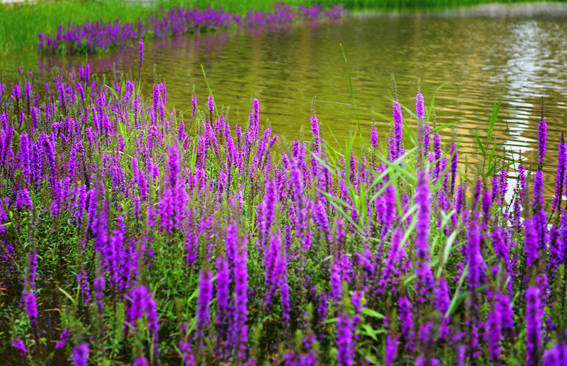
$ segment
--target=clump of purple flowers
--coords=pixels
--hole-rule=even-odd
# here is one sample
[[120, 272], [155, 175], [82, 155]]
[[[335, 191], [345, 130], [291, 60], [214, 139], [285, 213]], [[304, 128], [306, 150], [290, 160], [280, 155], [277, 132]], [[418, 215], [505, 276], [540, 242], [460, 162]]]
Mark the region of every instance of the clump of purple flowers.
[[[20, 300], [6, 306], [14, 321], [0, 323], [9, 335], [13, 354], [37, 362], [54, 353], [80, 366], [101, 360], [141, 365], [167, 362], [174, 352], [187, 364], [255, 364], [263, 361], [306, 365], [332, 363], [350, 365], [374, 362], [435, 365], [453, 361], [457, 364], [505, 363], [562, 365], [565, 359], [564, 311], [567, 217], [561, 205], [566, 173], [557, 166], [555, 201], [551, 204], [541, 162], [548, 138], [542, 123], [537, 160], [518, 167], [518, 184], [509, 203], [509, 179], [515, 176], [513, 164], [476, 181], [472, 188], [462, 182], [458, 141], [445, 150], [441, 133], [428, 131], [423, 94], [416, 97], [418, 140], [403, 135], [412, 119], [402, 120], [402, 106], [397, 100], [393, 106], [394, 127], [387, 146], [378, 143], [378, 129], [370, 129], [369, 146], [343, 155], [330, 147], [315, 115], [310, 121], [312, 136], [277, 147], [278, 138], [260, 116], [260, 101], [253, 99], [248, 120], [242, 125], [224, 115], [212, 98], [201, 106], [193, 96], [189, 124], [168, 108], [166, 85], [157, 83], [146, 100], [132, 81], [118, 80], [100, 86], [85, 66], [75, 75], [61, 77], [46, 86], [18, 85], [0, 102], [0, 251], [2, 290], [22, 292]], [[295, 15], [282, 6], [275, 21], [286, 21]], [[324, 9], [301, 10], [305, 17], [316, 18]], [[169, 14], [182, 22], [184, 12]], [[164, 33], [175, 24], [160, 24]], [[561, 162], [566, 148], [560, 145]], [[525, 167], [539, 165], [532, 173]]]
[[139, 40], [140, 68], [142, 64], [143, 46], [143, 39], [152, 36], [156, 38], [165, 38], [200, 31], [219, 29], [226, 29], [232, 26], [253, 27], [275, 24], [289, 23], [299, 20], [313, 20], [323, 18], [337, 19], [345, 15], [345, 10], [340, 5], [323, 11], [316, 5], [311, 8], [300, 7], [294, 10], [284, 3], [276, 3], [272, 12], [267, 12], [252, 10], [242, 17], [219, 8], [215, 9], [208, 8], [200, 9], [190, 7], [173, 9], [163, 13], [157, 17], [153, 16], [146, 19], [133, 22], [124, 22], [119, 19], [112, 21], [105, 22], [101, 20], [80, 25], [59, 25], [55, 36], [49, 36], [42, 33], [38, 34], [40, 52], [49, 54], [62, 53], [70, 54], [93, 53], [115, 47], [122, 47], [135, 40]]

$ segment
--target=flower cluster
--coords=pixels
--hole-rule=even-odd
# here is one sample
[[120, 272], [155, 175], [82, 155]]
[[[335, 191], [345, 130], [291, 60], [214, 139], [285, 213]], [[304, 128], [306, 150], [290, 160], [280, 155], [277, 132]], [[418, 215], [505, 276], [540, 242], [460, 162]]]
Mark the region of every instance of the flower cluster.
[[[302, 7], [293, 9], [284, 3], [276, 3], [272, 12], [267, 12], [252, 10], [245, 15], [241, 16], [219, 9], [178, 8], [169, 10], [158, 16], [152, 16], [144, 21], [124, 22], [119, 19], [106, 22], [99, 20], [95, 22], [78, 25], [59, 25], [55, 36], [49, 36], [42, 33], [38, 34], [40, 52], [48, 54], [62, 53], [69, 54], [93, 53], [124, 45], [143, 38], [165, 38], [188, 33], [218, 29], [224, 29], [234, 26], [255, 27], [266, 25], [288, 23], [303, 19], [308, 20], [314, 20], [325, 17], [335, 19], [342, 17], [346, 13], [343, 7], [337, 5], [329, 9], [323, 9], [316, 5], [310, 8]], [[140, 41], [140, 55], [143, 46]]]
[[[343, 153], [329, 147], [315, 115], [309, 120], [312, 136], [308, 141], [296, 140], [288, 146], [263, 125], [259, 101], [254, 98], [245, 127], [222, 115], [212, 96], [201, 106], [193, 96], [191, 123], [186, 123], [168, 108], [166, 85], [156, 84], [151, 95], [143, 96], [133, 81], [119, 80], [103, 85], [86, 67], [39, 88], [27, 80], [0, 97], [0, 232], [2, 276], [9, 276], [9, 291], [21, 293], [21, 300], [6, 305], [17, 320], [0, 319], [0, 326], [10, 337], [14, 357], [37, 358], [61, 353], [78, 365], [105, 359], [142, 365], [164, 363], [175, 354], [189, 364], [250, 364], [268, 362], [287, 364], [360, 364], [368, 362], [390, 364], [504, 364], [513, 356], [517, 364], [562, 364], [565, 359], [564, 311], [567, 221], [563, 198], [565, 177], [564, 158], [559, 159], [555, 200], [548, 200], [544, 194], [544, 169], [529, 175], [524, 165], [518, 166], [518, 182], [507, 181], [517, 168], [506, 164], [469, 185], [461, 182], [457, 143], [445, 149], [441, 135], [430, 128], [423, 95], [417, 95], [417, 120], [405, 116], [398, 100], [393, 105], [394, 134], [382, 152], [376, 127], [370, 132], [369, 147]], [[404, 137], [412, 123], [419, 127], [420, 139]], [[540, 145], [538, 163], [547, 149]], [[289, 15], [281, 9], [281, 22]], [[303, 9], [307, 17], [318, 16]], [[516, 192], [508, 202], [510, 188]]]

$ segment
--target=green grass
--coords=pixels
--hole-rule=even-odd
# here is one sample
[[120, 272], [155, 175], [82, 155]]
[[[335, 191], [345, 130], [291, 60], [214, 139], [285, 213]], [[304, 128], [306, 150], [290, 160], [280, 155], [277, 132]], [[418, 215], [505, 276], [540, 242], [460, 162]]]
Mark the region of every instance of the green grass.
[[[56, 34], [58, 25], [67, 23], [78, 24], [101, 19], [107, 21], [119, 18], [124, 21], [134, 21], [139, 18], [144, 19], [152, 15], [158, 15], [162, 10], [182, 6], [195, 6], [203, 8], [209, 5], [214, 8], [221, 6], [226, 10], [240, 14], [245, 14], [249, 9], [265, 10], [272, 10], [276, 0], [171, 0], [159, 0], [146, 4], [139, 2], [129, 2], [117, 0], [90, 1], [86, 0], [67, 0], [65, 1], [41, 1], [35, 4], [11, 5], [0, 5], [0, 55], [4, 55], [11, 50], [36, 49], [38, 42], [38, 33], [44, 33], [50, 35]], [[293, 0], [287, 2], [293, 5], [304, 3], [311, 3], [312, 1]]]

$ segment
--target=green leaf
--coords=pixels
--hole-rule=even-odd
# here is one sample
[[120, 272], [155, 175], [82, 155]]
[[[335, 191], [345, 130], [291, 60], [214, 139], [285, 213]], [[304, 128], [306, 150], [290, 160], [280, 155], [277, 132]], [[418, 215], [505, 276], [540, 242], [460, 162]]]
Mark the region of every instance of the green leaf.
[[498, 115], [501, 105], [501, 97], [498, 101], [494, 102], [493, 108], [489, 124], [488, 134], [487, 138], [487, 142], [491, 143], [494, 128]]
[[67, 292], [63, 289], [61, 287], [57, 286], [57, 289], [66, 297], [70, 300], [73, 305], [75, 305], [76, 302], [74, 298]]
[[443, 265], [448, 262], [447, 261], [451, 252], [452, 248], [453, 245], [459, 232], [460, 231], [456, 230], [451, 233], [451, 235], [447, 239], [445, 247], [442, 254], [443, 254], [442, 261], [442, 265], [439, 266], [437, 272], [437, 278], [440, 278], [443, 267]]
[[458, 122], [453, 122], [451, 123], [450, 123], [438, 126], [432, 129], [431, 128], [430, 134], [433, 133], [449, 128], [454, 126], [458, 124]]
[[384, 318], [384, 315], [374, 310], [367, 308], [362, 308], [362, 312], [364, 315], [380, 319]]
[[445, 318], [450, 318], [454, 313], [461, 303], [468, 297], [468, 293], [461, 293], [460, 290], [463, 284], [465, 278], [468, 272], [468, 265], [463, 272], [459, 280], [455, 294], [451, 300], [449, 307], [446, 314], [445, 313]]
[[483, 157], [486, 158], [486, 151], [484, 146], [479, 137], [477, 132], [475, 131], [474, 135], [476, 140], [477, 144], [481, 150]]
[[369, 335], [373, 340], [377, 342], [378, 341], [375, 330], [368, 324], [363, 324], [362, 327], [365, 331], [365, 334]]

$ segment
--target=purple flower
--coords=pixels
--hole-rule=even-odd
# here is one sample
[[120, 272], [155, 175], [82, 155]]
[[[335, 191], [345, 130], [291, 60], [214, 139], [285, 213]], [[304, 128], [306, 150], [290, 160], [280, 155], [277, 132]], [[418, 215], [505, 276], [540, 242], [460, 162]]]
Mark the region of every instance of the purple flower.
[[283, 274], [282, 283], [280, 289], [280, 295], [282, 311], [282, 317], [284, 324], [289, 325], [291, 308], [289, 287], [287, 277], [287, 263], [286, 259], [287, 255], [284, 248], [282, 253], [281, 264]]
[[228, 314], [229, 288], [229, 281], [230, 283], [228, 263], [226, 259], [222, 256], [218, 256], [216, 266], [216, 281], [217, 303], [217, 324], [218, 328], [217, 332], [222, 339], [224, 339], [226, 335], [227, 318]]
[[20, 351], [20, 355], [22, 356], [26, 355], [28, 351], [25, 344], [22, 339], [18, 337], [13, 342], [12, 347]]
[[330, 270], [330, 275], [331, 295], [333, 299], [336, 307], [339, 304], [342, 297], [342, 281], [339, 264], [336, 259], [332, 264]]
[[314, 140], [314, 153], [318, 153], [320, 150], [321, 139], [320, 137], [319, 122], [316, 115], [312, 115], [311, 118], [311, 127], [312, 133]]
[[12, 96], [16, 101], [17, 102], [20, 100], [21, 96], [21, 90], [20, 85], [16, 83], [13, 88], [12, 92]]
[[502, 351], [500, 343], [503, 338], [502, 331], [502, 324], [501, 313], [498, 304], [494, 304], [492, 308], [489, 312], [487, 321], [485, 324], [485, 331], [487, 339], [489, 355], [491, 360], [494, 364], [498, 364], [500, 360]]
[[311, 118], [311, 128], [313, 136], [314, 137], [316, 138], [320, 136], [319, 123], [318, 119], [316, 115], [312, 115]]
[[192, 116], [195, 116], [197, 112], [197, 97], [198, 96], [194, 95], [192, 97]]
[[526, 266], [529, 267], [533, 266], [539, 258], [539, 249], [537, 233], [535, 228], [533, 219], [528, 218], [524, 222], [525, 229], [524, 250], [525, 250]]
[[370, 131], [370, 136], [371, 146], [375, 148], [375, 150], [378, 146], [379, 139], [378, 132], [377, 128], [373, 127], [372, 127]]
[[543, 182], [543, 171], [540, 170], [535, 173], [534, 180], [534, 193], [533, 208], [535, 212], [539, 212], [540, 210], [544, 209]]
[[539, 287], [529, 287], [526, 292], [526, 366], [539, 365], [540, 363], [542, 341], [541, 334], [541, 327], [543, 319], [543, 307], [541, 301], [541, 293]]
[[554, 198], [552, 204], [552, 212], [554, 212], [561, 209], [561, 205], [563, 193], [563, 189], [565, 178], [566, 171], [565, 167], [567, 163], [567, 144], [563, 141], [559, 143], [558, 152], [558, 160], [556, 182], [556, 186]]
[[540, 168], [540, 171], [543, 164], [546, 152], [547, 136], [547, 125], [546, 120], [542, 118], [539, 123], [538, 128], [538, 160]]
[[37, 321], [38, 313], [36, 298], [33, 292], [29, 291], [25, 298], [25, 309], [28, 316], [30, 320], [30, 322], [34, 323]]
[[211, 271], [206, 269], [202, 269], [200, 274], [199, 291], [198, 299], [197, 320], [198, 337], [203, 337], [203, 331], [207, 326], [210, 320], [209, 311], [209, 304], [212, 298], [212, 276]]
[[457, 366], [465, 366], [466, 364], [466, 360], [467, 346], [465, 345], [459, 345], [457, 348], [457, 363], [456, 361]]
[[447, 311], [449, 310], [450, 300], [450, 296], [448, 282], [442, 277], [437, 280], [437, 286], [434, 287], [434, 295], [435, 307], [439, 312], [441, 316], [441, 324], [439, 328], [439, 337], [444, 338], [448, 337], [449, 333], [449, 318], [446, 318]]
[[403, 126], [402, 111], [400, 103], [397, 100], [393, 102], [393, 112], [394, 130], [394, 134], [391, 141], [390, 147], [390, 151], [392, 160], [395, 160], [404, 155], [403, 136]]
[[270, 229], [274, 219], [274, 213], [276, 197], [276, 185], [274, 181], [270, 180], [266, 182], [264, 201], [262, 205], [262, 209], [260, 217], [260, 222], [262, 223], [261, 230], [262, 239], [264, 243], [266, 242], [269, 236]]
[[417, 279], [416, 286], [419, 297], [418, 301], [422, 303], [426, 302], [429, 294], [433, 287], [434, 281], [429, 262], [429, 248], [430, 208], [431, 204], [429, 194], [429, 183], [427, 177], [427, 172], [420, 170], [418, 173], [418, 181], [416, 191], [415, 202], [417, 206], [417, 218], [415, 242], [416, 250], [416, 271]]
[[94, 288], [96, 300], [97, 307], [100, 313], [103, 309], [103, 303], [102, 301], [104, 296], [105, 282], [105, 276], [101, 275], [95, 279], [94, 282]]
[[[81, 294], [83, 295], [84, 299], [84, 305], [86, 305], [90, 302], [91, 298], [91, 294], [89, 285], [88, 276], [85, 270], [81, 270], [76, 274], [76, 278], [80, 288]], [[108, 256], [111, 257], [112, 253]], [[108, 248], [103, 248], [106, 249], [110, 249]]]
[[434, 163], [434, 170], [433, 175], [434, 181], [435, 183], [439, 179], [442, 172], [441, 169], [442, 151], [441, 142], [441, 138], [439, 132], [435, 132], [433, 135], [433, 159], [432, 163]]
[[214, 101], [213, 99], [209, 94], [208, 99], [208, 110], [212, 113], [214, 110], [215, 106], [214, 105]]
[[88, 362], [89, 346], [87, 343], [82, 343], [82, 344], [75, 346], [73, 350], [73, 356], [74, 366], [88, 366]]
[[172, 144], [169, 149], [169, 180], [171, 187], [176, 187], [180, 169], [179, 152], [178, 148], [176, 144]]
[[235, 304], [232, 322], [231, 330], [233, 337], [233, 345], [236, 349], [238, 359], [244, 359], [246, 351], [246, 344], [248, 340], [248, 330], [247, 326], [248, 314], [248, 297], [247, 293], [248, 289], [247, 249], [246, 242], [241, 242], [235, 259], [234, 272], [235, 285], [234, 292], [234, 304]]
[[[388, 290], [388, 286], [394, 276], [396, 267], [399, 263], [404, 254], [402, 249], [404, 248], [400, 249], [403, 235], [403, 230], [399, 229], [393, 233], [391, 246], [390, 247], [383, 270], [381, 272], [381, 277], [378, 283], [378, 292], [383, 293]], [[372, 276], [372, 267], [370, 263], [364, 267], [366, 267], [370, 279]], [[371, 253], [363, 259], [369, 262], [368, 258], [369, 256], [371, 260]]]
[[396, 360], [397, 356], [398, 340], [398, 335], [394, 332], [389, 332], [389, 333], [386, 339], [385, 346], [385, 351], [384, 355], [385, 359], [385, 366], [389, 366], [393, 365]]
[[416, 96], [416, 113], [417, 119], [423, 122], [425, 117], [424, 100], [423, 94], [419, 92]]
[[337, 321], [337, 336], [338, 364], [341, 366], [351, 366], [354, 362], [354, 345], [353, 336], [354, 331], [353, 322], [351, 318], [346, 314], [340, 312]]
[[484, 192], [483, 190], [482, 198], [481, 202], [483, 215], [484, 219], [483, 224], [483, 228], [486, 228], [490, 218], [491, 208], [493, 201], [496, 197], [493, 196], [489, 190], [485, 190]]
[[146, 316], [148, 328], [152, 334], [156, 343], [157, 341], [157, 335], [159, 328], [158, 318], [155, 301], [150, 290], [143, 286], [138, 286], [131, 290], [127, 297], [125, 325], [136, 332], [138, 331], [137, 326], [137, 319], [143, 319], [145, 313]]
[[133, 363], [132, 366], [150, 366], [150, 365], [146, 358], [142, 356], [136, 358]]
[[[194, 358], [195, 358], [192, 351], [190, 342], [182, 339], [179, 342], [179, 347], [184, 363], [184, 365], [189, 366], [195, 366], [195, 362]], [[186, 339], [185, 331], [186, 333], [185, 327], [186, 329], [185, 324], [182, 329], [182, 334]]]
[[71, 334], [69, 332], [68, 328], [64, 328], [60, 335], [60, 339], [56, 342], [55, 348], [58, 349], [63, 349], [66, 343], [70, 338]]
[[144, 46], [144, 44], [143, 39], [142, 36], [139, 40], [138, 48], [139, 52], [139, 58], [140, 66], [143, 62]]
[[29, 264], [27, 280], [27, 284], [30, 288], [34, 288], [35, 286], [35, 281], [37, 273], [37, 264], [38, 266], [37, 257], [37, 251], [35, 248], [30, 255], [28, 257]]
[[416, 235], [415, 241], [416, 245], [416, 256], [419, 261], [427, 261], [430, 259], [429, 254], [429, 245], [430, 213], [431, 201], [430, 203], [429, 186], [428, 175], [426, 171], [420, 170], [418, 173], [418, 179], [415, 198], [415, 203], [417, 206], [417, 212]]
[[428, 321], [420, 326], [419, 331], [419, 339], [422, 346], [421, 350], [425, 355], [416, 358], [415, 365], [418, 366], [439, 366], [440, 364], [439, 360], [435, 358], [431, 357], [435, 341], [434, 328], [432, 321]]
[[514, 325], [514, 321], [513, 317], [514, 313], [512, 306], [512, 302], [510, 296], [503, 294], [499, 293], [495, 295], [496, 306], [496, 310], [499, 314], [502, 327], [505, 329], [513, 329]]
[[404, 338], [405, 344], [405, 352], [413, 352], [415, 348], [415, 335], [413, 319], [413, 307], [411, 303], [407, 297], [403, 295], [398, 301], [398, 313], [401, 327], [401, 331]]
[[518, 168], [518, 177], [517, 196], [514, 202], [514, 222], [516, 227], [519, 228], [520, 226], [520, 222], [522, 210], [522, 206], [524, 202], [525, 198], [526, 190], [526, 178], [525, 169], [521, 164]]
[[440, 361], [436, 358], [428, 359], [422, 356], [418, 357], [417, 357], [415, 361], [415, 366], [438, 366], [440, 365]]
[[550, 349], [546, 350], [544, 355], [543, 362], [543, 366], [562, 366], [567, 365], [567, 345], [560, 342]]
[[468, 237], [466, 252], [467, 264], [469, 268], [467, 279], [472, 294], [481, 284], [483, 273], [483, 266], [484, 264], [480, 248], [480, 235], [476, 225], [472, 224], [468, 229], [467, 237]]
[[324, 235], [328, 238], [330, 237], [330, 227], [328, 217], [324, 203], [320, 201], [316, 203], [313, 213], [313, 219], [315, 223], [320, 229]]
[[457, 174], [458, 164], [458, 152], [456, 148], [456, 144], [454, 142], [451, 146], [450, 151], [452, 157], [451, 160], [451, 177], [450, 190], [450, 194], [452, 197], [454, 193]]
[[143, 63], [144, 48], [144, 44], [143, 39], [141, 36], [138, 43], [139, 58], [138, 71], [138, 75], [140, 76]]

